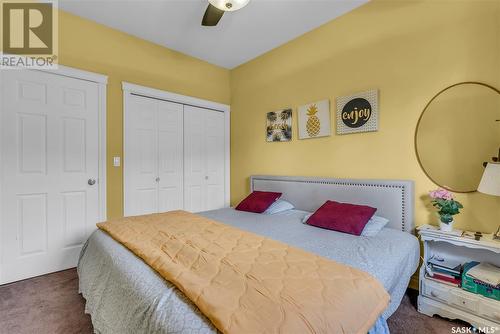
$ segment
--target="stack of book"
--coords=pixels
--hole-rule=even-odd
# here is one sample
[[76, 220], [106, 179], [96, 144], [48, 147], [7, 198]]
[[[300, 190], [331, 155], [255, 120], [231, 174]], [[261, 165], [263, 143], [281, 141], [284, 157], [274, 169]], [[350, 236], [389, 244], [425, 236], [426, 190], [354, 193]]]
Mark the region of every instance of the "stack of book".
[[428, 260], [428, 278], [439, 282], [444, 283], [455, 286], [460, 287], [461, 283], [462, 264], [458, 261], [440, 258], [436, 257], [432, 257], [432, 258]]
[[467, 275], [477, 280], [482, 283], [490, 285], [494, 287], [500, 288], [500, 267], [487, 263], [483, 262], [473, 266], [471, 266], [471, 269], [467, 271]]

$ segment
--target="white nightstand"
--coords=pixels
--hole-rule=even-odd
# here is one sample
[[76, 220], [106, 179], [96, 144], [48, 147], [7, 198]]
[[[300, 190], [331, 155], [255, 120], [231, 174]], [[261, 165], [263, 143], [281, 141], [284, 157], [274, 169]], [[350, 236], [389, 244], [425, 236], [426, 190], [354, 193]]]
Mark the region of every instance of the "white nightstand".
[[[429, 316], [438, 315], [452, 319], [462, 319], [477, 328], [486, 328], [491, 332], [500, 332], [500, 302], [480, 295], [468, 292], [457, 287], [426, 278], [426, 272], [423, 264], [419, 273], [419, 284], [418, 311]], [[424, 264], [432, 255], [438, 255], [444, 258], [458, 260], [462, 263], [473, 261], [488, 262], [500, 266], [500, 242], [493, 240], [484, 240], [478, 241], [443, 232], [430, 225], [418, 226], [418, 232], [423, 243], [424, 251]]]

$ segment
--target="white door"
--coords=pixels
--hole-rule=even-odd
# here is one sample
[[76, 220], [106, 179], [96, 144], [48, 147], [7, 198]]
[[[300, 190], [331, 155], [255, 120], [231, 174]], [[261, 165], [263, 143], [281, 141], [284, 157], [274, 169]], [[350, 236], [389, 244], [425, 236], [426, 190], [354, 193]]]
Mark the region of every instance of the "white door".
[[225, 205], [225, 122], [224, 113], [222, 112], [208, 110], [205, 112], [206, 118], [205, 140], [206, 146], [206, 204], [205, 210], [213, 210], [223, 208]]
[[159, 212], [165, 212], [184, 208], [184, 200], [183, 196], [184, 192], [183, 172], [183, 105], [162, 101], [158, 101], [158, 165], [158, 172], [159, 180], [158, 184], [159, 198]]
[[2, 234], [1, 245], [3, 253], [2, 284], [76, 266], [79, 253], [82, 245], [98, 221], [98, 126], [98, 84], [38, 71], [16, 70], [3, 72], [3, 86], [1, 95], [3, 102], [1, 127], [2, 145]]
[[124, 156], [124, 212], [125, 216], [139, 215], [158, 212], [158, 195], [156, 178], [158, 177], [158, 158], [157, 107], [156, 100], [137, 96], [130, 95], [125, 113]]
[[184, 156], [185, 198], [184, 202], [186, 211], [197, 212], [218, 209], [224, 207], [225, 201], [225, 149], [224, 145], [225, 131], [225, 126], [224, 113], [207, 109], [188, 106], [184, 106]]
[[175, 103], [129, 94], [126, 101], [125, 119], [124, 188], [124, 212], [125, 216], [141, 215], [179, 209], [183, 209], [183, 140], [182, 136], [183, 106]]

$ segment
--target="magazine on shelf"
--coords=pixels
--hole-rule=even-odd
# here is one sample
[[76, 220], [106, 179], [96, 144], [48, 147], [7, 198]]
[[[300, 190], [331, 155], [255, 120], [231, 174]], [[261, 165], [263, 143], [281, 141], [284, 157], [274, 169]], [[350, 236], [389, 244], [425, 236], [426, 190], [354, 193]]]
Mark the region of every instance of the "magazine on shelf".
[[447, 282], [452, 283], [458, 286], [461, 282], [461, 279], [453, 277], [450, 278], [449, 276], [443, 275], [436, 273], [431, 277], [438, 280]]
[[460, 282], [456, 283], [451, 282], [444, 280], [442, 280], [438, 278], [431, 276], [430, 276], [426, 274], [425, 277], [425, 278], [438, 283], [443, 284], [450, 285], [448, 286], [460, 287]]
[[495, 287], [500, 286], [500, 268], [492, 264], [483, 262], [475, 266], [468, 271], [467, 275], [482, 282], [483, 282]]
[[451, 278], [460, 278], [461, 276], [461, 274], [456, 272], [443, 269], [430, 265], [430, 266], [432, 273], [440, 274], [443, 275], [447, 276]]
[[446, 259], [436, 256], [432, 256], [428, 261], [428, 263], [437, 268], [440, 269], [448, 271], [452, 273], [460, 274], [461, 272], [462, 266], [462, 262], [458, 260]]

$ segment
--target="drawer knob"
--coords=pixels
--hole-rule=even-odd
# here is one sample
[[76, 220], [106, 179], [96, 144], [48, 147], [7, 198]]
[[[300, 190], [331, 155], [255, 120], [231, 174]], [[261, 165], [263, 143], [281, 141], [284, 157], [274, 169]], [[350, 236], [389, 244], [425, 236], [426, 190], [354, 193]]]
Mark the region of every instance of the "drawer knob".
[[432, 297], [438, 297], [438, 295], [435, 291], [431, 291], [431, 293], [430, 293]]

